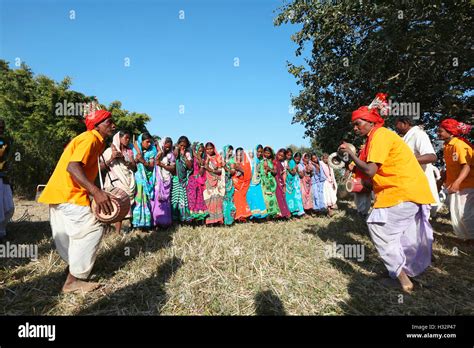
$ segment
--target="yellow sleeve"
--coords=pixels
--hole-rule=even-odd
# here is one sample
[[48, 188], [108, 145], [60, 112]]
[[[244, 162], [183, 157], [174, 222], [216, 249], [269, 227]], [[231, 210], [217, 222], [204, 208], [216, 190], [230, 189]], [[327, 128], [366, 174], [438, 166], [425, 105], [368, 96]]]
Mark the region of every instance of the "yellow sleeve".
[[92, 147], [92, 143], [90, 138], [82, 138], [84, 139], [79, 139], [77, 143], [76, 142], [75, 147], [71, 156], [69, 160], [71, 162], [81, 162], [85, 165], [87, 163], [91, 153]]
[[463, 141], [461, 141], [455, 144], [455, 150], [458, 155], [458, 163], [462, 165], [473, 162], [472, 161], [472, 149], [470, 152], [470, 146], [466, 144], [467, 145], [462, 145], [465, 144]]
[[387, 160], [390, 150], [391, 146], [390, 141], [390, 137], [382, 135], [382, 132], [377, 132], [372, 138], [370, 143], [370, 147], [368, 151], [367, 162], [371, 162], [375, 163], [382, 164]]

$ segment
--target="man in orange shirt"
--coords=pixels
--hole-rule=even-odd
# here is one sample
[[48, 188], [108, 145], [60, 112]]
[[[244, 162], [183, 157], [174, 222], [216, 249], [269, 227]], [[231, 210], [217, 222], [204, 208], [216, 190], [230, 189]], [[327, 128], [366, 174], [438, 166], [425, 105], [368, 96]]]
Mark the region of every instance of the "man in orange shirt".
[[69, 272], [63, 288], [63, 292], [88, 291], [96, 289], [100, 284], [85, 281], [89, 276], [94, 264], [97, 252], [103, 231], [102, 225], [91, 212], [89, 194], [93, 196], [99, 210], [109, 214], [113, 209], [108, 195], [94, 184], [95, 179], [98, 173], [98, 159], [105, 147], [104, 139], [112, 135], [115, 130], [115, 126], [111, 118], [111, 113], [104, 110], [97, 110], [86, 116], [86, 124], [87, 130], [76, 137], [66, 146], [52, 175], [38, 200], [38, 201], [50, 205], [50, 220], [54, 242], [59, 254], [69, 264]]
[[473, 127], [452, 119], [445, 119], [441, 123], [438, 129], [438, 135], [440, 139], [444, 141], [444, 158], [446, 165], [446, 172], [445, 185], [450, 195], [449, 199], [451, 219], [454, 231], [460, 239], [465, 240], [474, 241], [474, 160], [473, 145], [460, 135], [467, 134]]
[[361, 172], [368, 177], [372, 178], [375, 197], [374, 208], [368, 218], [367, 223], [372, 240], [392, 278], [398, 278], [403, 290], [409, 294], [413, 289], [413, 284], [409, 278], [416, 276], [424, 271], [431, 264], [431, 258], [433, 235], [432, 227], [429, 223], [430, 204], [434, 202], [427, 178], [411, 150], [398, 135], [383, 126], [384, 122], [376, 109], [363, 106], [352, 113], [352, 122], [356, 134], [367, 138], [363, 151], [358, 157], [343, 143], [338, 149], [347, 153]]

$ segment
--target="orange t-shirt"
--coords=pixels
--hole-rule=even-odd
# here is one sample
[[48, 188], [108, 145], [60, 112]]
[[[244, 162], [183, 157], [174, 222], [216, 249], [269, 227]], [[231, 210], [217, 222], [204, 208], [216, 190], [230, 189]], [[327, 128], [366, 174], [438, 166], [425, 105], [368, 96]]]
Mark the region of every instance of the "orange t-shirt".
[[37, 202], [48, 204], [52, 204], [71, 203], [83, 206], [91, 205], [86, 189], [81, 186], [73, 180], [72, 176], [67, 171], [68, 162], [81, 162], [86, 176], [90, 181], [94, 181], [98, 173], [98, 157], [104, 151], [105, 145], [104, 138], [95, 130], [84, 132], [75, 137], [67, 146], [59, 160], [55, 169], [40, 197]]
[[429, 186], [428, 180], [415, 156], [403, 139], [394, 132], [384, 127], [377, 128], [369, 145], [367, 162], [371, 162], [381, 164], [373, 178], [373, 186], [375, 197], [374, 208], [383, 208], [395, 206], [403, 202], [413, 202], [419, 204], [430, 204], [435, 202]]
[[452, 184], [460, 174], [462, 168], [461, 165], [466, 164], [470, 164], [470, 171], [467, 177], [462, 182], [459, 187], [461, 189], [470, 188], [474, 188], [474, 158], [473, 149], [463, 141], [456, 137], [454, 137], [446, 144], [444, 144], [444, 158], [446, 165], [446, 185], [448, 186]]

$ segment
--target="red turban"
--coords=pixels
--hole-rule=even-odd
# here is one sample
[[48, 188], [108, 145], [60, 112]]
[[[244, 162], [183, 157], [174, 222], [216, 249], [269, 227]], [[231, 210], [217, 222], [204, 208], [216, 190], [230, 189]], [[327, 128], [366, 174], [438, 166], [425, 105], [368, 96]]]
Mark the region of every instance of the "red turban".
[[91, 130], [99, 123], [110, 117], [111, 117], [111, 113], [105, 110], [97, 110], [87, 115], [85, 119], [85, 123], [87, 128], [87, 130]]
[[360, 107], [356, 110], [352, 112], [352, 121], [354, 121], [358, 119], [362, 119], [371, 122], [375, 123], [378, 126], [382, 126], [384, 123], [384, 119], [380, 116], [376, 108], [370, 109], [366, 106], [361, 106], [363, 107]]
[[469, 133], [472, 127], [472, 126], [466, 124], [458, 121], [454, 119], [446, 119], [441, 122], [440, 126], [453, 135], [456, 136], [464, 135]]

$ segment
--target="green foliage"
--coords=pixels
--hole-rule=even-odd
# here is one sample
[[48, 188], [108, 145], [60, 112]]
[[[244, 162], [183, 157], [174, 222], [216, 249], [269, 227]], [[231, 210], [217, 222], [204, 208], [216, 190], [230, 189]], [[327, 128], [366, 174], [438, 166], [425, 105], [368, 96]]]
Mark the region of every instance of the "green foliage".
[[[71, 115], [60, 109], [58, 105], [70, 105], [81, 105], [92, 101], [94, 97], [88, 97], [81, 93], [70, 90], [71, 80], [68, 76], [58, 83], [43, 75], [34, 76], [29, 66], [23, 65], [18, 69], [10, 69], [6, 61], [0, 59], [0, 117], [6, 121], [6, 133], [12, 140], [12, 146], [9, 175], [14, 186], [15, 193], [30, 197], [34, 195], [36, 185], [46, 183], [53, 171], [65, 145], [73, 138], [85, 130], [82, 114], [75, 112]], [[148, 115], [122, 110], [120, 102], [115, 101], [106, 108], [112, 112], [118, 129], [126, 128], [136, 134], [146, 129], [145, 125], [150, 119]]]
[[[333, 152], [343, 138], [358, 145], [361, 140], [355, 141], [350, 122], [351, 112], [362, 105], [368, 105], [378, 92], [387, 92], [394, 102], [419, 102], [426, 130], [433, 130], [442, 118], [453, 117], [467, 122], [474, 111], [473, 70], [474, 52], [472, 48], [472, 7], [469, 1], [398, 1], [394, 2], [380, 1], [335, 1], [295, 0], [281, 7], [275, 21], [276, 26], [286, 23], [298, 24], [302, 28], [291, 37], [297, 45], [296, 56], [304, 57], [304, 63], [300, 65], [288, 62], [288, 69], [302, 89], [298, 96], [293, 96], [292, 102], [297, 111], [292, 121], [302, 123], [306, 128], [306, 135], [318, 139], [320, 147], [327, 152]], [[394, 118], [390, 116], [388, 126], [392, 124]]]

